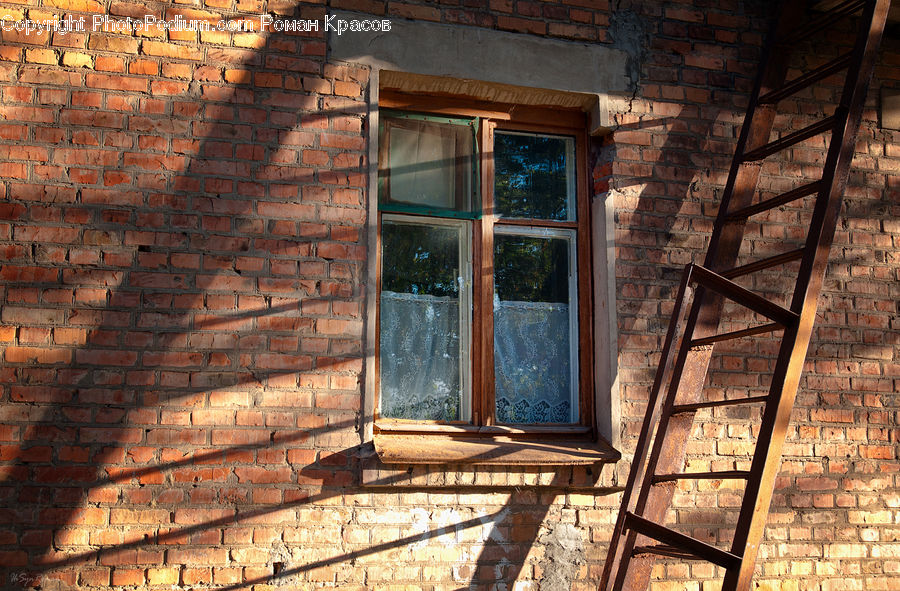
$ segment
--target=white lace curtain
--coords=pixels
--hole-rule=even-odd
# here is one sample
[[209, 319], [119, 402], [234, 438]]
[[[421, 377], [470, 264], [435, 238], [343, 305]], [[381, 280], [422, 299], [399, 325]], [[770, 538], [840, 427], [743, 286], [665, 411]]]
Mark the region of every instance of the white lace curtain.
[[[381, 414], [385, 417], [444, 421], [459, 420], [461, 404], [459, 306], [456, 299], [383, 291], [381, 296], [380, 362], [381, 378]], [[569, 306], [565, 304], [522, 302], [497, 302], [494, 313], [495, 335], [495, 385], [498, 423], [568, 423], [573, 421], [573, 413], [569, 340]]]
[[382, 291], [380, 315], [380, 365], [381, 381], [380, 396], [382, 417], [449, 421], [460, 420], [460, 327], [458, 299]]
[[568, 304], [536, 302], [501, 301], [494, 304], [495, 393], [497, 418], [498, 423], [572, 423], [571, 382], [569, 343], [569, 308]]

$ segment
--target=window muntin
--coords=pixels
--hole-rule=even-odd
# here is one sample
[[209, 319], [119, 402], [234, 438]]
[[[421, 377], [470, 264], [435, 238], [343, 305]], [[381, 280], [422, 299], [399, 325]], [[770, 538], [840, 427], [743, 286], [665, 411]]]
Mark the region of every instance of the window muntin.
[[[587, 227], [576, 219], [586, 219], [586, 206], [578, 198], [579, 167], [576, 160], [576, 134], [545, 133], [510, 124], [495, 130], [496, 121], [476, 119], [471, 128], [478, 130], [475, 157], [480, 164], [482, 185], [491, 189], [473, 197], [473, 204], [483, 202], [485, 216], [474, 206], [475, 215], [414, 202], [400, 204], [386, 197], [384, 180], [396, 172], [387, 156], [390, 124], [381, 126], [379, 138], [379, 207], [382, 224], [396, 215], [389, 211], [403, 211], [422, 215], [406, 216], [407, 222], [427, 224], [459, 218], [472, 239], [468, 249], [475, 273], [460, 276], [460, 285], [475, 286], [469, 301], [478, 303], [469, 309], [471, 324], [460, 327], [471, 331], [470, 348], [462, 347], [460, 377], [464, 382], [460, 397], [460, 414], [397, 412], [384, 392], [376, 406], [376, 429], [381, 420], [386, 428], [393, 419], [440, 423], [458, 420], [474, 426], [500, 424], [519, 426], [592, 424], [591, 407], [580, 404], [589, 385], [590, 333], [581, 327], [591, 325], [585, 301], [590, 288], [579, 285], [577, 267], [590, 261], [579, 242], [587, 244]], [[384, 266], [393, 264], [389, 246], [381, 240], [381, 279], [392, 272]], [[516, 243], [532, 246], [531, 258], [511, 256]], [[515, 277], [517, 270], [533, 274], [531, 289], [522, 291], [523, 281]], [[425, 370], [425, 364], [416, 361], [417, 380], [441, 378]], [[396, 374], [385, 374], [383, 349], [379, 371], [381, 387]], [[383, 316], [379, 322], [380, 342], [384, 348], [386, 330], [391, 330]], [[522, 314], [530, 315], [532, 325], [514, 335], [509, 332], [521, 328]], [[426, 168], [426, 164], [397, 159], [397, 166]], [[533, 339], [541, 339], [548, 347], [533, 347]], [[505, 190], [505, 201], [498, 203], [495, 196]], [[390, 110], [387, 119], [403, 117]], [[405, 388], [407, 398], [420, 396]]]

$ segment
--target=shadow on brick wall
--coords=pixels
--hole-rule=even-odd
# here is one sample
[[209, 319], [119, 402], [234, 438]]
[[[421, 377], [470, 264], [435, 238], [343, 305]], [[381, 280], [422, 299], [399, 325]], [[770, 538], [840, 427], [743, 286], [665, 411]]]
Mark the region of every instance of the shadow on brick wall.
[[[7, 223], [2, 263], [5, 337], [3, 377], [2, 560], [3, 588], [49, 588], [61, 584], [88, 586], [215, 583], [223, 589], [282, 582], [339, 565], [350, 568], [367, 556], [487, 525], [516, 534], [509, 539], [489, 538], [457, 580], [465, 586], [513, 584], [550, 508], [535, 497], [512, 494], [510, 504], [470, 519], [309, 561], [271, 553], [261, 562], [243, 564], [248, 568], [235, 583], [204, 570], [244, 544], [230, 541], [230, 528], [237, 525], [303, 526], [294, 510], [368, 494], [385, 511], [396, 493], [359, 486], [362, 338], [366, 249], [365, 71], [326, 62], [322, 38], [270, 34], [259, 50], [217, 50], [217, 58], [194, 64], [194, 79], [113, 76], [19, 63], [13, 75], [22, 98], [33, 102], [6, 112], [10, 119], [49, 116], [44, 125], [25, 126], [19, 143], [33, 162], [11, 183], [1, 211]], [[136, 47], [128, 63], [151, 68]], [[254, 86], [225, 84], [229, 71]], [[356, 545], [333, 539], [325, 551]], [[166, 580], [165, 567], [179, 570], [174, 580]]]

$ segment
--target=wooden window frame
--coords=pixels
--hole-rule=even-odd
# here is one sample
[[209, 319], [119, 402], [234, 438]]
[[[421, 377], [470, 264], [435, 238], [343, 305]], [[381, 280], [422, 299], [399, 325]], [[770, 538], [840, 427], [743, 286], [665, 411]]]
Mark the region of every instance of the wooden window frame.
[[[472, 292], [471, 361], [471, 421], [466, 423], [448, 423], [423, 420], [383, 418], [379, 416], [380, 360], [380, 305], [376, 305], [375, 360], [375, 383], [373, 432], [377, 451], [383, 460], [404, 463], [565, 464], [592, 463], [615, 460], [619, 455], [598, 435], [594, 390], [594, 358], [591, 217], [588, 189], [590, 182], [588, 167], [587, 117], [581, 111], [489, 103], [453, 97], [422, 96], [383, 90], [379, 97], [379, 108], [460, 117], [477, 117], [476, 159], [479, 169], [481, 216], [471, 221]], [[569, 424], [495, 424], [493, 318], [493, 240], [495, 227], [569, 229], [574, 231], [576, 260], [572, 262], [577, 274], [577, 294], [572, 300], [577, 306], [578, 422]], [[575, 137], [575, 221], [499, 218], [494, 212], [494, 164], [492, 150], [494, 135], [497, 130], [526, 132]], [[378, 211], [376, 253], [377, 282], [375, 298], [381, 293], [381, 218], [386, 212]], [[453, 453], [454, 442], [481, 450], [477, 459], [466, 452]], [[524, 441], [550, 445], [552, 449], [528, 447], [528, 451], [515, 451]], [[597, 444], [592, 453], [585, 454], [591, 443]]]

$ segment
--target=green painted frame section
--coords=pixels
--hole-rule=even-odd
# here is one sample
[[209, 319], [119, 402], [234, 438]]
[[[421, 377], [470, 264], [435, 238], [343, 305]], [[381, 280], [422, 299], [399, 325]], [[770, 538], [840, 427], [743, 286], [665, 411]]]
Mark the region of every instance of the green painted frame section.
[[378, 174], [378, 210], [382, 212], [403, 213], [413, 215], [418, 215], [459, 219], [481, 219], [483, 215], [481, 207], [480, 164], [480, 158], [479, 134], [481, 123], [480, 117], [469, 118], [451, 117], [390, 109], [381, 109], [380, 113], [378, 138], [383, 136], [385, 117], [454, 125], [470, 127], [473, 135], [472, 174], [472, 196], [475, 206], [472, 211], [461, 211], [453, 209], [395, 203], [385, 203], [381, 200], [384, 189], [384, 179]]

